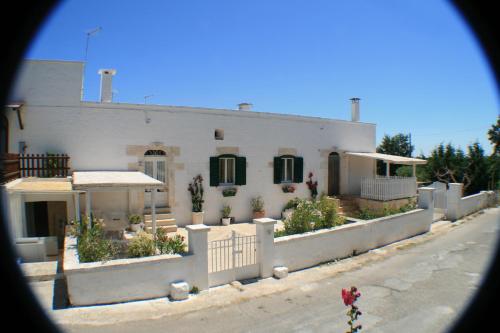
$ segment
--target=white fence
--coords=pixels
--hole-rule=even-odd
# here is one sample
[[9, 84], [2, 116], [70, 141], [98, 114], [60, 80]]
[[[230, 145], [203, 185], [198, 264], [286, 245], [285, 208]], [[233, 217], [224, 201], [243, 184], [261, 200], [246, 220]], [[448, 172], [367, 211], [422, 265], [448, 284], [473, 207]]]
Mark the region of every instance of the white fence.
[[361, 183], [361, 198], [370, 199], [383, 201], [414, 197], [417, 193], [417, 185], [415, 177], [402, 177], [392, 176], [390, 177], [377, 177], [373, 178], [369, 177], [362, 178]]

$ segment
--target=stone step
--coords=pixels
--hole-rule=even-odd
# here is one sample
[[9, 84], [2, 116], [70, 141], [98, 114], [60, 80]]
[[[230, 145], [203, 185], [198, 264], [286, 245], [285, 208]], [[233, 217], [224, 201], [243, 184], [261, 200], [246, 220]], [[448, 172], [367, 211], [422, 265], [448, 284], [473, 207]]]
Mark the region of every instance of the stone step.
[[[169, 233], [171, 232], [175, 232], [177, 231], [177, 227], [176, 225], [173, 225], [169, 226], [157, 226], [157, 228], [159, 228], [163, 229], [167, 232]], [[151, 233], [152, 233], [152, 227], [150, 227], [146, 226], [145, 229], [146, 232]]]
[[[176, 225], [176, 219], [172, 218], [168, 219], [157, 219], [156, 221], [156, 225], [159, 226], [169, 226]], [[146, 227], [152, 226], [152, 221], [146, 221], [145, 224]]]
[[[157, 213], [156, 215], [156, 219], [159, 220], [167, 219], [171, 219], [173, 218], [173, 214], [171, 213]], [[145, 222], [153, 220], [152, 219], [152, 215], [150, 214], [144, 214], [144, 220]]]
[[[155, 210], [156, 214], [167, 213], [171, 213], [171, 208], [169, 207], [156, 207]], [[147, 215], [151, 214], [151, 208], [144, 208], [144, 214]]]

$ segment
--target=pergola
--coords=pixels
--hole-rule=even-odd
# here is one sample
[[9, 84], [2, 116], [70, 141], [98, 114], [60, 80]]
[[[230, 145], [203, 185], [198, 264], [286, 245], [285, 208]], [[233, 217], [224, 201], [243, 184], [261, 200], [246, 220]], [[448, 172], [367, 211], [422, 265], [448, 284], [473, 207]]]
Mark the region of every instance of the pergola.
[[[155, 201], [156, 189], [164, 188], [164, 183], [141, 172], [133, 171], [75, 171], [73, 174], [73, 190], [84, 190], [86, 194], [86, 210], [85, 214], [89, 217], [89, 223], [91, 223], [90, 214], [91, 216], [91, 200], [93, 192], [128, 191], [132, 189], [138, 190], [151, 190], [151, 206], [152, 230], [154, 235], [156, 231], [156, 212]], [[79, 213], [79, 205], [75, 210]]]
[[355, 156], [377, 160], [380, 160], [386, 163], [386, 176], [389, 177], [390, 164], [412, 165], [413, 169], [412, 170], [412, 174], [415, 178], [416, 170], [416, 165], [426, 164], [427, 162], [426, 160], [415, 158], [405, 157], [393, 155], [378, 153], [349, 152], [346, 152], [346, 155]]

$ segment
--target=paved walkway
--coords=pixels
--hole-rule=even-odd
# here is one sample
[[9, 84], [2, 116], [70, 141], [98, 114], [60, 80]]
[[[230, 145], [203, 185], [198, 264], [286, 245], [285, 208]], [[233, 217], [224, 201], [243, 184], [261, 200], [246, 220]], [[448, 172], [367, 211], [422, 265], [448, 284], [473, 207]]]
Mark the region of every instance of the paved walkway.
[[[235, 223], [228, 226], [217, 225], [215, 226], [209, 226], [211, 229], [208, 234], [208, 240], [211, 241], [216, 240], [220, 240], [230, 238], [233, 230], [242, 235], [256, 235], [256, 228], [255, 224], [251, 223]], [[179, 227], [176, 233], [181, 235], [185, 237], [187, 244], [187, 230], [183, 227]], [[283, 229], [283, 222], [279, 219], [276, 225], [275, 223], [275, 230]]]
[[166, 330], [180, 332], [287, 332], [291, 331], [310, 332], [330, 332], [345, 331], [347, 319], [339, 290], [354, 285], [358, 286], [362, 294], [359, 305], [363, 315], [359, 318], [365, 332], [441, 332], [453, 322], [479, 285], [496, 243], [499, 227], [499, 207], [453, 223], [442, 221], [433, 224], [431, 232], [344, 260], [292, 273], [286, 279], [278, 280], [271, 278], [244, 285], [237, 283], [211, 289], [182, 302], [170, 302], [165, 299], [52, 311], [51, 316], [68, 332], [162, 332]]

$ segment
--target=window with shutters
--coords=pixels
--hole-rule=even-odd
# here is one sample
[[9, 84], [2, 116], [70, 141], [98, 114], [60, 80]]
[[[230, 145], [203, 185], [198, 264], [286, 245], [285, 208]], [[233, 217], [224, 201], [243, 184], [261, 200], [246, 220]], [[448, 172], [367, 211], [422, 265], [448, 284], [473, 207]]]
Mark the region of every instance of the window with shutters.
[[242, 156], [238, 156], [230, 154], [225, 154], [223, 155], [210, 157], [210, 186], [239, 185], [246, 185], [246, 158]]
[[219, 185], [234, 185], [235, 181], [235, 158], [231, 157], [220, 157], [219, 160]]
[[281, 159], [281, 164], [282, 168], [281, 173], [281, 182], [284, 183], [292, 183], [294, 178], [293, 176], [294, 166], [294, 158], [290, 157], [284, 157], [282, 158]]
[[303, 158], [301, 157], [289, 155], [284, 155], [280, 156], [274, 157], [274, 184], [291, 183], [303, 183]]

